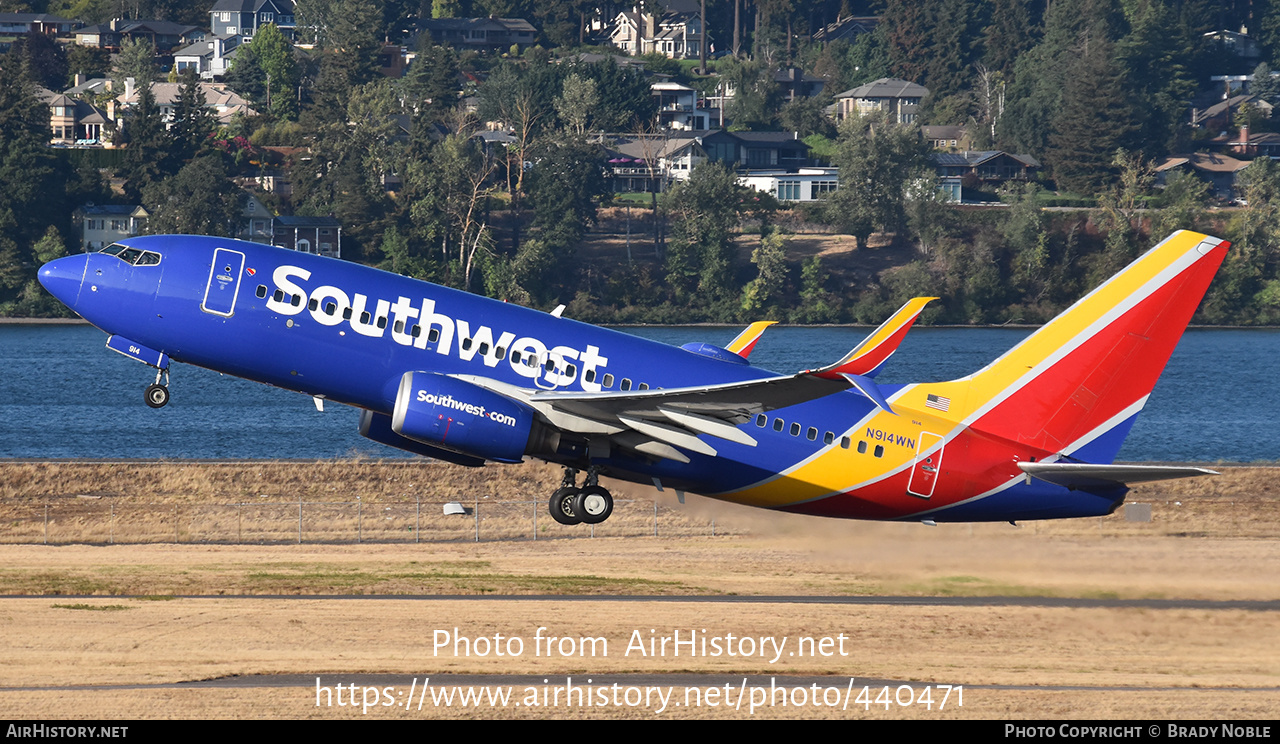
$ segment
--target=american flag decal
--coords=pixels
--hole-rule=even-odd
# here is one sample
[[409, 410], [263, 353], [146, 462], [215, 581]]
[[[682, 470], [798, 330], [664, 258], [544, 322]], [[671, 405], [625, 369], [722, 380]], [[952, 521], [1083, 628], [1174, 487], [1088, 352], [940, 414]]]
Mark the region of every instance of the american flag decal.
[[942, 411], [948, 411], [951, 400], [949, 398], [931, 394], [927, 394], [925, 406]]

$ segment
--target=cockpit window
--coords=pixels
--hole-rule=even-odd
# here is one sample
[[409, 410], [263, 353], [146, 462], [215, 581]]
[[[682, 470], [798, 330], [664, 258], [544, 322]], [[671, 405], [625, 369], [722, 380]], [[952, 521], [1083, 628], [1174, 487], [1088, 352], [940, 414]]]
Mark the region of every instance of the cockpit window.
[[117, 243], [102, 248], [99, 252], [105, 254], [114, 255], [132, 265], [141, 266], [158, 265], [161, 261], [161, 254], [150, 251], [144, 251]]

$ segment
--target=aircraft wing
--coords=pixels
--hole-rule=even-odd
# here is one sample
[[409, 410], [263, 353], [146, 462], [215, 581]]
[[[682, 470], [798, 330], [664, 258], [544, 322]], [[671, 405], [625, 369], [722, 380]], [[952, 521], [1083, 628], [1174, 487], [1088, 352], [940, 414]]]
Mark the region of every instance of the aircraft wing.
[[655, 456], [688, 462], [688, 458], [676, 448], [714, 456], [717, 452], [713, 445], [698, 437], [704, 435], [751, 446], [757, 444], [753, 437], [736, 427], [761, 413], [813, 400], [849, 389], [853, 385], [846, 378], [826, 379], [804, 372], [793, 375], [706, 386], [619, 392], [536, 391], [500, 383], [486, 378], [465, 376], [459, 378], [522, 401], [534, 408], [554, 426], [564, 431], [608, 440], [614, 444]]
[[[559, 430], [587, 437], [594, 448], [605, 442], [652, 456], [688, 462], [688, 457], [681, 450], [715, 456], [718, 450], [704, 436], [756, 447], [756, 439], [737, 427], [761, 413], [803, 403], [853, 388], [887, 412], [894, 412], [871, 378], [894, 352], [926, 304], [936, 298], [920, 297], [908, 302], [841, 360], [820, 368], [791, 375], [729, 383], [679, 388], [605, 392], [551, 391], [531, 390], [477, 376], [456, 376], [466, 381], [524, 402]], [[772, 322], [755, 322], [728, 346], [728, 350], [746, 358], [759, 336]]]

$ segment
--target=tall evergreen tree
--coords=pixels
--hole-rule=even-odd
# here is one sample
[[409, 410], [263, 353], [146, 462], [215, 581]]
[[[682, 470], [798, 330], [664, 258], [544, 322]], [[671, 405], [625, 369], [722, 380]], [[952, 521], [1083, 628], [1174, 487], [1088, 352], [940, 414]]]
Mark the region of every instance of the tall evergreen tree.
[[1115, 181], [1118, 171], [1115, 161], [1116, 151], [1138, 149], [1141, 128], [1138, 115], [1129, 98], [1131, 89], [1122, 66], [1115, 58], [1112, 44], [1094, 42], [1088, 51], [1072, 68], [1065, 87], [1060, 110], [1053, 122], [1049, 148], [1046, 157], [1060, 188], [1080, 194], [1094, 194]]
[[65, 223], [70, 210], [66, 204], [64, 186], [69, 174], [63, 162], [55, 157], [47, 146], [49, 138], [49, 108], [35, 96], [28, 59], [19, 53], [0, 58], [0, 183], [5, 184], [0, 190], [0, 306], [3, 312], [30, 312], [22, 307], [25, 296], [39, 297], [38, 288], [33, 295], [25, 291], [33, 285], [36, 266], [34, 247], [52, 224]]
[[122, 162], [122, 170], [126, 177], [124, 188], [126, 196], [133, 201], [140, 201], [145, 188], [172, 173], [172, 141], [154, 97], [151, 86], [148, 82], [140, 87], [138, 103], [127, 111], [124, 120], [125, 153]]
[[145, 189], [143, 202], [150, 214], [147, 227], [154, 233], [174, 233], [227, 236], [233, 235], [245, 205], [246, 193], [232, 183], [227, 175], [220, 155], [210, 154], [192, 161], [171, 178], [149, 184]]
[[182, 162], [187, 162], [195, 158], [207, 144], [209, 136], [214, 131], [214, 121], [206, 105], [206, 98], [199, 79], [193, 70], [189, 68], [183, 73], [179, 97], [174, 107], [174, 114], [170, 134], [173, 145], [172, 155]]

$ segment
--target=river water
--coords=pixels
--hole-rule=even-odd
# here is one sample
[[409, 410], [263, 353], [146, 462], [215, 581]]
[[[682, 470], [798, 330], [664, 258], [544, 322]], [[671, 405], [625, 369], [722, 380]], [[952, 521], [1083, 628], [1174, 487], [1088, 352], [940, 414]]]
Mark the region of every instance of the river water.
[[[144, 405], [141, 392], [154, 376], [154, 370], [104, 348], [106, 334], [86, 325], [0, 325], [0, 458], [324, 458], [346, 456], [396, 457], [409, 455], [359, 437], [355, 410], [331, 403], [318, 413], [309, 397], [181, 364], [173, 366], [172, 403], [157, 411]], [[1120, 454], [1121, 461], [1250, 462], [1280, 460], [1280, 398], [1273, 390], [1276, 360], [1280, 360], [1280, 330], [1191, 329], [1186, 333]], [[966, 375], [992, 360], [1030, 333], [1025, 329], [915, 328], [878, 379], [890, 383], [940, 381]], [[785, 373], [819, 366], [839, 358], [865, 336], [869, 329], [833, 328], [771, 328], [756, 347], [751, 360], [759, 366]], [[698, 327], [643, 327], [624, 331], [677, 345], [693, 340], [726, 345], [739, 329]]]

